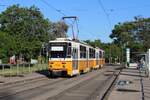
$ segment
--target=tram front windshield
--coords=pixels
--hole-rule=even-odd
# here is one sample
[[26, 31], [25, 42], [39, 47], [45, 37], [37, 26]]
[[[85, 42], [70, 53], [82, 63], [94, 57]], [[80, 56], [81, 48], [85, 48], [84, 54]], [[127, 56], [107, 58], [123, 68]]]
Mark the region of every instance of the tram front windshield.
[[67, 57], [68, 59], [67, 53], [68, 49], [67, 51], [68, 46], [67, 43], [50, 43], [50, 48], [49, 46], [50, 51], [49, 49], [50, 53], [49, 51], [49, 57], [52, 58], [66, 58]]

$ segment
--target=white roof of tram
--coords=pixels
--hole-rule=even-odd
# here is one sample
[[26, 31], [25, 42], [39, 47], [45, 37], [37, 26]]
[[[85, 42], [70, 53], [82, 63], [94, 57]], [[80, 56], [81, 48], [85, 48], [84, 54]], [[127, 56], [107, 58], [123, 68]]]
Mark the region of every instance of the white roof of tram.
[[56, 38], [55, 40], [49, 41], [49, 43], [60, 42], [70, 42], [79, 43], [83, 45], [87, 46], [94, 49], [98, 49], [103, 52], [105, 51], [97, 47], [95, 48], [86, 43], [82, 41], [74, 41], [69, 38]]
[[[55, 40], [49, 41], [49, 43], [52, 42], [70, 42], [79, 43], [89, 46], [91, 45], [89, 45], [87, 43], [79, 41], [75, 41], [68, 38], [56, 38]], [[91, 47], [92, 47], [93, 46], [91, 46]]]

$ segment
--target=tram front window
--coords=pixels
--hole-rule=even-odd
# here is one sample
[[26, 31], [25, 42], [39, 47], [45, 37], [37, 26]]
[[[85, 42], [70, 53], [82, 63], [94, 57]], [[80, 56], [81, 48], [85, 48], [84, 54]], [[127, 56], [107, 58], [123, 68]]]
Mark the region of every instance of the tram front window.
[[65, 58], [66, 56], [65, 52], [63, 51], [51, 51], [51, 58]]
[[68, 54], [69, 49], [67, 48], [69, 47], [67, 43], [51, 43], [50, 46], [50, 53], [49, 51], [50, 56], [49, 54], [50, 58], [68, 58], [71, 57], [67, 55], [70, 55], [70, 51]]

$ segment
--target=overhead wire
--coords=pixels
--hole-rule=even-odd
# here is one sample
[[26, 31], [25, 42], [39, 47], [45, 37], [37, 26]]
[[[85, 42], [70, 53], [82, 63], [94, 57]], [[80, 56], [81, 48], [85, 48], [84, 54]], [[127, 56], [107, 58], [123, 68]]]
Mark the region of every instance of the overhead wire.
[[100, 1], [102, 0], [98, 0], [98, 3], [106, 16], [108, 23], [111, 29], [112, 24], [111, 26], [111, 22], [109, 17], [109, 14], [107, 13], [105, 8], [102, 2]]
[[[63, 10], [58, 9], [49, 3], [44, 0], [39, 0], [41, 1], [49, 7], [59, 13], [64, 16], [68, 16], [63, 12], [61, 11]], [[80, 31], [79, 32], [79, 28], [78, 24], [79, 20], [78, 17], [76, 23], [73, 23], [75, 22], [71, 20], [71, 23], [70, 23], [66, 21], [69, 25], [71, 27], [74, 25], [72, 24], [76, 24], [77, 32], [77, 37], [76, 35], [77, 39]], [[91, 34], [93, 37], [93, 33], [89, 32], [88, 33]], [[87, 30], [85, 31], [87, 32]], [[77, 21], [78, 21], [78, 22], [77, 23]]]
[[41, 1], [54, 10], [59, 13], [63, 15], [64, 16], [66, 16], [66, 14], [62, 12], [62, 10], [56, 8], [52, 5], [46, 1], [44, 0], [39, 0]]
[[[49, 7], [60, 14], [64, 16], [67, 16], [62, 10], [55, 7], [51, 4], [45, 0], [38, 0], [36, 1], [41, 1], [42, 2]], [[70, 24], [68, 25], [72, 27], [75, 23], [76, 25], [77, 32], [76, 36], [77, 34], [76, 38], [78, 38], [79, 32], [79, 28], [78, 24], [79, 20], [78, 17], [76, 22], [71, 20], [71, 23], [66, 21], [66, 23]], [[1, 7], [10, 6], [5, 4], [4, 4], [0, 4]], [[93, 33], [89, 32], [87, 33], [92, 34]], [[85, 31], [87, 32], [87, 30]], [[78, 22], [77, 23], [77, 21], [78, 21]]]
[[[63, 15], [63, 16], [67, 16], [64, 12], [62, 12], [62, 10], [58, 9], [52, 5], [51, 4], [44, 0], [39, 0], [42, 1], [45, 4], [52, 9], [61, 14], [61, 15]], [[72, 27], [72, 32], [73, 32], [73, 34], [75, 33], [73, 31], [74, 29], [73, 29], [74, 21], [71, 20], [71, 23], [70, 22], [65, 22], [69, 24], [70, 27]], [[77, 30], [77, 32], [80, 32]], [[78, 25], [78, 24], [75, 24]], [[76, 23], [78, 23], [76, 22]], [[78, 26], [77, 26], [78, 27]], [[78, 34], [79, 34], [79, 33]]]
[[10, 5], [6, 5], [2, 4], [4, 5], [0, 4], [0, 6], [5, 6], [3, 7], [8, 6]]
[[1, 9], [0, 7], [0, 9], [3, 10], [4, 8], [10, 6], [5, 4], [0, 4]]
[[107, 10], [112, 12], [118, 10], [122, 10], [120, 11], [124, 10], [135, 9], [140, 9], [150, 7], [150, 5], [141, 5], [139, 6], [130, 6], [126, 7], [118, 8], [107, 9]]
[[[68, 16], [63, 12], [61, 11], [63, 10], [58, 9], [46, 1], [44, 0], [39, 0], [41, 1], [49, 7], [59, 13], [64, 16]], [[73, 20], [72, 23], [74, 23]], [[70, 23], [69, 22], [69, 24], [70, 24]]]
[[[62, 10], [55, 7], [51, 4], [49, 3], [45, 0], [39, 0], [40, 1], [42, 2], [49, 7], [60, 14], [64, 16], [67, 16]], [[76, 23], [77, 35], [76, 37], [78, 37], [79, 33], [79, 28], [78, 24], [79, 20], [78, 17], [76, 22], [75, 22], [71, 20], [71, 23], [69, 22], [66, 23], [70, 24], [68, 25], [72, 27], [74, 23], [75, 25]], [[0, 6], [5, 7], [6, 6], [10, 6], [5, 4], [0, 4]], [[92, 34], [93, 33], [89, 32], [87, 33]], [[87, 30], [85, 31], [87, 32]], [[77, 21], [78, 21], [78, 22], [77, 23]], [[37, 0], [37, 1], [38, 1], [38, 0]]]
[[[49, 7], [59, 13], [64, 16], [68, 16], [63, 12], [61, 11], [63, 10], [58, 9], [46, 1], [44, 0], [39, 0], [41, 1]], [[74, 23], [73, 20], [72, 23]]]

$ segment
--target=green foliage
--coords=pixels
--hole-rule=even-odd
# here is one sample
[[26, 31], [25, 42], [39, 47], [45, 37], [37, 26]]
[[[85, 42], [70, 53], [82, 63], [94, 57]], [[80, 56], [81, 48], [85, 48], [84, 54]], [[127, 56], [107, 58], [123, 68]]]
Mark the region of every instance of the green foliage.
[[14, 50], [16, 48], [15, 43], [16, 43], [14, 39], [14, 37], [9, 34], [5, 32], [1, 32], [0, 30], [0, 48], [1, 46], [0, 51], [0, 59], [4, 60], [2, 61], [4, 62], [8, 62], [8, 57], [12, 56], [12, 55], [16, 54], [16, 52], [12, 50]]
[[94, 47], [100, 47], [98, 48], [102, 47], [102, 44], [100, 40], [98, 39], [93, 41], [87, 40], [83, 41], [90, 45]]
[[[5, 59], [15, 54], [18, 58], [21, 56], [23, 56], [27, 62], [28, 60], [29, 62], [30, 58], [37, 58], [37, 57], [40, 53], [41, 47], [43, 43], [47, 43], [50, 39], [54, 39], [57, 37], [59, 37], [59, 34], [63, 33], [64, 35], [68, 28], [68, 26], [64, 23], [59, 23], [61, 22], [55, 23], [50, 22], [47, 18], [46, 20], [43, 15], [37, 7], [33, 6], [29, 7], [30, 8], [25, 7], [21, 7], [18, 5], [14, 5], [7, 8], [7, 9], [0, 14], [0, 25], [1, 23], [0, 30], [0, 59]], [[53, 25], [57, 26], [57, 33], [55, 36], [52, 30], [55, 30], [53, 26]]]
[[149, 35], [150, 31], [150, 27], [149, 22], [150, 24], [150, 18], [147, 18], [135, 17], [135, 20], [130, 22], [119, 23], [120, 24], [115, 25], [114, 29], [112, 31], [112, 35], [111, 33], [110, 38], [114, 39], [114, 43], [118, 45], [124, 47], [122, 46], [126, 46], [130, 48], [135, 52], [142, 51], [146, 51], [149, 47], [150, 49], [150, 33]]
[[51, 35], [53, 35], [52, 39], [56, 38], [54, 37], [61, 38], [66, 38], [67, 37], [66, 32], [68, 31], [68, 27], [64, 22], [60, 21], [59, 22], [53, 23], [51, 26]]

